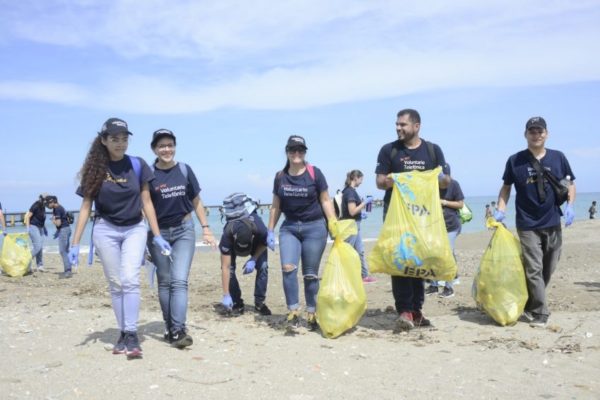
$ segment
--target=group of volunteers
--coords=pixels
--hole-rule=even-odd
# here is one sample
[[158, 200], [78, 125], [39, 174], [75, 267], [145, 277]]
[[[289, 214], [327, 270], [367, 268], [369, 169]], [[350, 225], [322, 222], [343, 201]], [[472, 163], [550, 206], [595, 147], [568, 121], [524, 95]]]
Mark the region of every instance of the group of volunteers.
[[[40, 198], [27, 214], [26, 222], [31, 236], [38, 269], [43, 269], [41, 251], [44, 226], [44, 203], [54, 210], [54, 219], [61, 245], [61, 254], [65, 253], [65, 273], [78, 263], [79, 244], [93, 205], [95, 210], [92, 232], [92, 243], [103, 266], [120, 334], [112, 352], [134, 358], [142, 355], [137, 329], [140, 305], [140, 269], [146, 246], [157, 269], [159, 299], [165, 325], [165, 340], [181, 349], [194, 343], [186, 327], [189, 273], [195, 248], [194, 212], [201, 225], [203, 242], [216, 246], [200, 195], [201, 188], [190, 165], [175, 161], [177, 140], [174, 133], [166, 129], [154, 131], [150, 145], [157, 158], [149, 166], [142, 158], [126, 155], [130, 133], [127, 122], [111, 117], [103, 125], [91, 146], [79, 173], [80, 183], [77, 194], [83, 198], [70, 248], [67, 252], [70, 229], [64, 218], [64, 210], [55, 198]], [[363, 200], [356, 191], [364, 179], [361, 171], [353, 170], [348, 173], [345, 185], [341, 215], [335, 212], [325, 176], [319, 168], [306, 161], [307, 144], [303, 136], [291, 135], [285, 144], [286, 164], [274, 177], [272, 205], [267, 226], [253, 210], [248, 221], [228, 221], [219, 242], [223, 288], [222, 304], [228, 311], [242, 313], [245, 307], [236, 274], [236, 258], [249, 256], [243, 267], [244, 275], [256, 271], [255, 292], [255, 310], [262, 315], [272, 314], [265, 303], [268, 277], [267, 249], [274, 250], [278, 241], [287, 314], [286, 325], [292, 329], [305, 323], [310, 331], [318, 328], [316, 316], [319, 269], [328, 238], [338, 217], [360, 221], [362, 213], [372, 200]], [[521, 243], [529, 298], [523, 314], [533, 326], [544, 326], [550, 314], [546, 300], [546, 289], [559, 259], [562, 244], [560, 218], [564, 213], [554, 201], [554, 193], [546, 178], [546, 171], [561, 179], [569, 179], [569, 197], [564, 212], [567, 227], [574, 220], [575, 177], [564, 154], [545, 147], [548, 132], [545, 120], [539, 116], [527, 120], [524, 133], [528, 148], [509, 157], [504, 170], [502, 185], [493, 217], [498, 221], [503, 221], [512, 185], [516, 191], [516, 224]], [[415, 109], [403, 109], [396, 114], [397, 139], [385, 144], [379, 152], [375, 170], [377, 188], [385, 191], [383, 216], [385, 220], [395, 182], [390, 174], [412, 171], [424, 171], [442, 167], [439, 176], [440, 198], [451, 248], [460, 232], [459, 210], [464, 204], [464, 196], [458, 182], [451, 177], [450, 168], [440, 146], [420, 138], [421, 118]], [[424, 279], [391, 275], [392, 291], [397, 313], [396, 330], [432, 325], [423, 312], [425, 294], [438, 293], [438, 282], [432, 281], [426, 291]], [[371, 282], [359, 228], [358, 233], [347, 239], [360, 256], [363, 282]], [[301, 314], [299, 271], [302, 276], [306, 314]], [[442, 296], [452, 296], [453, 290], [452, 281], [446, 282]], [[533, 166], [532, 157], [542, 166], [541, 170]], [[276, 242], [275, 230], [283, 213]]]

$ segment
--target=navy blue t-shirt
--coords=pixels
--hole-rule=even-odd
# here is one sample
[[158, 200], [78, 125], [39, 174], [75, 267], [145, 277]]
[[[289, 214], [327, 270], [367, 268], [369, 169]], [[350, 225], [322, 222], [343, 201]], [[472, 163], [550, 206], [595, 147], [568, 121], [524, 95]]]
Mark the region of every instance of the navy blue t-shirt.
[[[544, 186], [546, 197], [544, 203], [540, 202], [537, 187], [537, 174], [530, 161], [529, 150], [523, 150], [513, 155], [508, 159], [502, 179], [505, 185], [514, 185], [516, 192], [515, 204], [516, 208], [516, 223], [517, 229], [524, 230], [542, 229], [560, 225], [561, 210], [555, 203], [555, 196], [550, 184], [544, 179]], [[558, 180], [563, 179], [568, 175], [573, 182], [575, 177], [567, 160], [562, 152], [546, 148], [546, 154], [539, 162], [545, 170], [550, 171]]]
[[31, 206], [29, 210], [32, 214], [30, 220], [30, 224], [38, 227], [43, 228], [45, 224], [46, 214], [45, 207], [41, 201], [35, 201]]
[[[443, 207], [443, 213], [447, 232], [452, 232], [461, 230], [461, 224], [458, 210], [448, 207]], [[464, 195], [458, 182], [452, 179], [449, 185], [446, 189], [440, 189], [440, 199], [444, 199], [448, 201], [460, 201], [464, 200]]]
[[303, 174], [296, 176], [292, 176], [285, 172], [281, 172], [275, 175], [273, 193], [279, 197], [280, 201], [280, 207], [287, 220], [307, 222], [323, 218], [323, 213], [320, 202], [320, 194], [328, 189], [328, 185], [324, 176], [319, 168], [314, 167], [315, 179], [311, 177], [307, 169]]
[[359, 212], [355, 215], [351, 217], [348, 206], [348, 203], [355, 203], [355, 206], [359, 206], [362, 202], [362, 201], [356, 190], [352, 186], [348, 186], [343, 189], [342, 194], [342, 215], [341, 219], [353, 219], [357, 221], [361, 221], [361, 213]]
[[[150, 193], [155, 209], [160, 229], [174, 227], [181, 224], [183, 218], [193, 210], [193, 199], [197, 197], [201, 190], [198, 182], [191, 168], [186, 165], [176, 165], [172, 168], [163, 170], [155, 167], [154, 172], [155, 179], [150, 182]], [[187, 179], [183, 174], [180, 167], [187, 168]]]
[[[422, 171], [435, 169], [438, 166], [442, 166], [445, 170], [446, 162], [442, 150], [438, 145], [433, 144], [434, 153], [437, 159], [437, 165], [431, 158], [427, 146], [426, 141], [422, 139], [420, 146], [414, 149], [409, 149], [399, 140], [384, 145], [379, 152], [375, 173], [380, 174], [387, 175], [391, 173], [399, 173], [417, 170]], [[384, 198], [384, 214], [387, 210], [391, 197], [392, 189], [387, 189]], [[392, 150], [395, 148], [397, 151], [392, 161]]]
[[[130, 226], [139, 223], [142, 219], [141, 185], [139, 180], [143, 183], [150, 182], [154, 176], [151, 170], [143, 159], [138, 157], [141, 169], [141, 179], [139, 179], [134, 170], [128, 156], [118, 161], [110, 161], [108, 167], [108, 171], [105, 179], [98, 194], [94, 200], [96, 216], [100, 217], [117, 226]], [[83, 197], [83, 189], [79, 187], [76, 193]]]
[[66, 215], [66, 211], [63, 206], [59, 205], [57, 207], [53, 209], [52, 213], [55, 220], [60, 218], [61, 224], [57, 229], [61, 229], [69, 226]]
[[[251, 254], [255, 254], [254, 253], [259, 245], [266, 245], [267, 233], [268, 231], [264, 223], [260, 217], [255, 211], [249, 217], [254, 223], [256, 227], [252, 243]], [[219, 243], [219, 247], [221, 254], [226, 255], [233, 255], [233, 244], [234, 240], [233, 233], [230, 229], [225, 229], [222, 235]]]

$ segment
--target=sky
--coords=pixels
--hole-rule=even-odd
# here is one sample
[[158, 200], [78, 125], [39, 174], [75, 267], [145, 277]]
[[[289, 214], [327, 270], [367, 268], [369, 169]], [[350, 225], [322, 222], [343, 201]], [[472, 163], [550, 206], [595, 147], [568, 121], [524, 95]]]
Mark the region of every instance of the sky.
[[383, 193], [376, 189], [374, 169], [380, 147], [396, 139], [395, 122], [398, 109], [415, 108], [422, 114], [421, 137], [440, 145], [466, 196], [497, 196], [506, 159], [526, 146], [523, 128], [528, 117], [542, 115], [548, 123], [547, 147], [563, 151], [570, 161], [579, 192], [600, 192], [598, 169], [600, 162], [600, 1], [504, 0], [344, 1], [220, 1], [0, 0], [0, 201], [6, 211], [25, 211], [42, 191], [56, 194], [68, 209], [78, 209], [81, 200], [76, 196], [77, 174], [93, 139], [104, 121], [111, 116], [126, 119], [133, 134], [128, 152], [151, 161], [154, 157], [149, 145], [154, 129], [169, 128], [177, 135], [177, 159], [191, 165], [202, 187], [201, 197], [206, 205], [217, 205], [231, 192], [242, 191], [269, 204], [274, 175], [285, 163], [284, 147], [289, 134], [303, 135], [308, 145], [307, 160], [323, 170], [332, 194], [343, 185], [347, 171], [359, 168], [366, 176], [358, 193], [382, 198]]

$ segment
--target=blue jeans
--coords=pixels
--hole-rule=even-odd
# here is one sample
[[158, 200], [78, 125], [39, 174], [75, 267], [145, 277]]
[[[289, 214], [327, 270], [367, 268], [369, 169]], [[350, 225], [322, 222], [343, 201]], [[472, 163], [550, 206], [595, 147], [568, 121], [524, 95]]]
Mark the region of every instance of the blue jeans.
[[188, 279], [195, 248], [195, 235], [194, 224], [192, 220], [188, 220], [175, 227], [160, 229], [161, 235], [172, 246], [171, 258], [161, 254], [160, 247], [156, 246], [152, 241], [153, 236], [151, 232], [148, 233], [148, 246], [153, 262], [157, 268], [158, 292], [160, 305], [165, 323], [168, 330], [173, 333], [185, 330], [188, 304]]
[[58, 247], [63, 263], [64, 268], [64, 272], [71, 272], [71, 265], [68, 259], [69, 244], [70, 240], [71, 232], [71, 228], [68, 226], [59, 229], [58, 242]]
[[43, 265], [43, 254], [44, 232], [44, 228], [41, 228], [34, 225], [29, 225], [29, 234], [32, 244], [32, 248], [31, 252], [32, 256], [36, 260], [36, 264], [38, 267]]
[[[454, 259], [456, 260], [455, 251], [455, 242], [457, 237], [460, 233], [460, 229], [455, 231], [449, 232], [447, 233]], [[453, 285], [452, 280], [445, 282], [445, 287], [452, 289]], [[437, 287], [440, 283], [442, 281], [431, 281], [431, 286]], [[458, 272], [457, 275], [458, 277]]]
[[362, 278], [368, 277], [369, 273], [368, 265], [365, 258], [365, 254], [364, 247], [360, 231], [360, 221], [356, 221], [358, 231], [357, 235], [350, 236], [346, 240], [346, 242], [353, 246], [353, 247], [357, 252], [360, 258], [361, 264], [361, 274]]
[[[266, 294], [268, 282], [268, 265], [267, 260], [268, 254], [266, 249], [256, 261], [256, 271], [254, 295], [255, 300], [255, 305], [260, 305], [264, 303], [266, 299]], [[231, 259], [229, 291], [234, 304], [241, 304], [243, 303], [241, 290], [235, 273], [236, 269], [236, 256], [232, 251]]]
[[104, 273], [109, 285], [112, 301], [112, 305], [118, 325], [121, 331], [136, 332], [139, 315], [140, 299], [140, 288], [139, 279], [142, 260], [145, 250], [147, 235], [147, 229], [143, 221], [131, 226], [120, 226], [114, 225], [103, 219], [98, 219], [94, 225], [92, 238], [95, 248], [103, 266]]
[[[299, 288], [297, 275], [298, 265], [302, 260], [302, 270], [307, 311], [313, 313], [316, 309], [316, 299], [319, 288], [319, 280], [318, 276], [320, 263], [327, 242], [327, 228], [324, 218], [315, 221], [305, 222], [285, 220], [279, 230], [279, 239], [284, 291], [288, 309], [292, 311], [299, 308]], [[287, 266], [292, 266], [292, 270], [287, 270]]]

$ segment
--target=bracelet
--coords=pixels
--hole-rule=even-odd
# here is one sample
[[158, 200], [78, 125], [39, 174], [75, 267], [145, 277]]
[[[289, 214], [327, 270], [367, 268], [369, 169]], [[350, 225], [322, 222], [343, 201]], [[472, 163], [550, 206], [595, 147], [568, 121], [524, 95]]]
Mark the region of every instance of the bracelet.
[[202, 228], [208, 228], [211, 226], [207, 224], [208, 225], [201, 225]]

